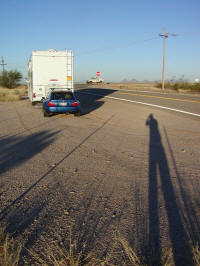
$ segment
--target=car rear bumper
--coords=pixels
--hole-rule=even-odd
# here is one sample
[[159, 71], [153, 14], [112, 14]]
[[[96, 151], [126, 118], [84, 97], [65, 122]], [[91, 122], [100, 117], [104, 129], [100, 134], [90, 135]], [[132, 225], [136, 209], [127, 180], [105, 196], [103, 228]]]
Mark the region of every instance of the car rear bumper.
[[79, 111], [79, 107], [47, 107], [49, 108], [44, 108], [47, 113], [64, 113], [71, 112], [75, 113], [75, 112]]

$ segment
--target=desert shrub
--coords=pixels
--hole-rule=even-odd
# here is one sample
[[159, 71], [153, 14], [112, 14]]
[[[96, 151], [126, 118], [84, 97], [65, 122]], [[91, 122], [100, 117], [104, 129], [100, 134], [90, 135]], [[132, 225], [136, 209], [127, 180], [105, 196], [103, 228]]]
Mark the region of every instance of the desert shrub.
[[162, 83], [158, 82], [160, 83], [156, 83], [155, 86], [157, 88], [162, 88]]
[[3, 71], [0, 75], [0, 85], [4, 87], [11, 88], [13, 88], [19, 85], [19, 83], [22, 78], [22, 74], [16, 70], [12, 70], [8, 71]]
[[179, 87], [179, 85], [180, 84], [176, 83], [172, 85], [172, 88], [177, 91], [178, 91]]
[[197, 92], [200, 92], [200, 83], [195, 83], [194, 85], [193, 83], [193, 88], [192, 89]]
[[[167, 89], [171, 89], [177, 91], [181, 89], [182, 90], [187, 90], [196, 92], [200, 92], [200, 83], [190, 83], [185, 81], [182, 81], [178, 82], [166, 82], [164, 86]], [[156, 83], [155, 86], [157, 88], [162, 88], [162, 83]]]

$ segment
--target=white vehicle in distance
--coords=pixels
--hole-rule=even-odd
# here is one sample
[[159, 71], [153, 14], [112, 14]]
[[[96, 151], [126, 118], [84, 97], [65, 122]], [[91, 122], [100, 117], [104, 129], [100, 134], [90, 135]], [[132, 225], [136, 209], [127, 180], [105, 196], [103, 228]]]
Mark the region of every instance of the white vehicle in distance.
[[38, 102], [41, 102], [43, 98], [46, 98], [52, 88], [58, 88], [61, 90], [67, 90], [74, 91], [73, 74], [73, 51], [69, 50], [58, 51], [53, 49], [38, 51], [32, 51], [30, 59], [28, 63], [28, 96], [33, 105]]
[[86, 81], [87, 84], [97, 84], [105, 82], [104, 81], [104, 79], [100, 78], [99, 78], [94, 77]]

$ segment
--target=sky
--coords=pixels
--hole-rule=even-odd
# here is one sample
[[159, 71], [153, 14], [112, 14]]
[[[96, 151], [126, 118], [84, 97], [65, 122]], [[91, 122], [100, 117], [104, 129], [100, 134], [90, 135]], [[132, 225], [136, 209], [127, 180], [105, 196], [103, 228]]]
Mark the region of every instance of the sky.
[[71, 49], [74, 53], [74, 82], [83, 82], [96, 75], [96, 71], [101, 71], [101, 77], [108, 82], [119, 82], [124, 79], [130, 80], [132, 79], [153, 81], [162, 79], [163, 49], [163, 39], [159, 36], [165, 27], [167, 33], [174, 33], [178, 36], [169, 35], [166, 42], [165, 79], [178, 79], [182, 78], [192, 81], [200, 76], [200, 0], [195, 0], [97, 0], [0, 0], [1, 13], [0, 18], [0, 57], [4, 57], [6, 70], [16, 69], [22, 73], [25, 78], [27, 77], [27, 66], [32, 50], [44, 50], [52, 48], [58, 50]]

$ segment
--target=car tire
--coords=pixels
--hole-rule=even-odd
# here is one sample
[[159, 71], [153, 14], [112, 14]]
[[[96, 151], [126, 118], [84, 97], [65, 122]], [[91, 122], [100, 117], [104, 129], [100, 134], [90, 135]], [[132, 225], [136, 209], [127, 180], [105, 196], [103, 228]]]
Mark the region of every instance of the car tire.
[[51, 115], [44, 110], [43, 113], [44, 117], [49, 117]]
[[81, 112], [79, 111], [78, 110], [75, 114], [74, 112], [74, 116], [79, 117], [81, 116]]

